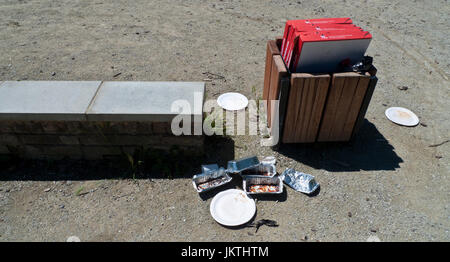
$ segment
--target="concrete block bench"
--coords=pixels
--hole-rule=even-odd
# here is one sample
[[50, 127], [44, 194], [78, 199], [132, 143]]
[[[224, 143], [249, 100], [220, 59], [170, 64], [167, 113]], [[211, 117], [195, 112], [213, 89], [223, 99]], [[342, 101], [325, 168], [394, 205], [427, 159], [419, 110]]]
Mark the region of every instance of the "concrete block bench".
[[78, 81], [0, 81], [0, 154], [15, 154], [23, 158], [44, 159], [58, 159], [66, 157], [77, 159], [97, 159], [129, 153], [142, 146], [167, 150], [175, 146], [184, 149], [199, 151], [203, 148], [203, 135], [187, 135], [175, 136], [171, 130], [171, 121], [180, 113], [172, 110], [174, 100], [183, 100], [193, 107], [188, 113], [191, 123], [182, 123], [201, 127], [204, 95], [204, 82], [124, 82]]

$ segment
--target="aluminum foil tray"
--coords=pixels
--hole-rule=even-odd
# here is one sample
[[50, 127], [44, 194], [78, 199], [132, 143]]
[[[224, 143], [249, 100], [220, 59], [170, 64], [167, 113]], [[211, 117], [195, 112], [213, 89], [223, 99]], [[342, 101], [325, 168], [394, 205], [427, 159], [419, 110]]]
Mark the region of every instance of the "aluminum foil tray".
[[199, 193], [205, 192], [223, 185], [229, 183], [232, 179], [227, 173], [225, 169], [223, 168], [219, 168], [218, 170], [214, 170], [208, 171], [205, 173], [198, 174], [193, 176], [192, 180], [195, 190]]
[[291, 168], [288, 168], [283, 172], [282, 177], [285, 183], [289, 186], [295, 190], [303, 193], [310, 194], [316, 190], [319, 186], [319, 185], [315, 180], [314, 176], [297, 171]]
[[242, 177], [251, 176], [271, 177], [275, 176], [276, 174], [276, 166], [272, 164], [263, 164], [261, 163], [253, 167], [247, 169], [241, 172], [240, 174]]
[[282, 179], [278, 176], [270, 177], [252, 176], [248, 176], [243, 179], [243, 187], [244, 191], [248, 194], [279, 194], [283, 192], [283, 186]]
[[238, 160], [232, 160], [228, 162], [227, 168], [227, 172], [232, 173], [239, 173], [247, 169], [254, 167], [260, 163], [257, 157], [256, 156], [252, 156], [252, 157], [243, 158]]
[[202, 173], [205, 173], [209, 171], [219, 170], [219, 166], [216, 164], [210, 164], [206, 165], [202, 165], [202, 167], [201, 165]]

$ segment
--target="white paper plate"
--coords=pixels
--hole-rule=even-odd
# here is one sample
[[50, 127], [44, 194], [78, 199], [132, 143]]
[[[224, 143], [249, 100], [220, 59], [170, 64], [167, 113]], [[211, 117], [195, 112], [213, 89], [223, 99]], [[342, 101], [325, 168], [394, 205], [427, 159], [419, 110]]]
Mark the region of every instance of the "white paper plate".
[[244, 224], [251, 220], [254, 215], [256, 211], [256, 206], [254, 200], [250, 198], [246, 195], [244, 191], [236, 189], [229, 189], [218, 194], [212, 199], [210, 207], [210, 212], [213, 218], [219, 223], [226, 226], [236, 226]]
[[246, 108], [248, 104], [248, 99], [243, 95], [242, 94], [233, 92], [228, 92], [230, 93], [225, 93], [219, 96], [217, 100], [219, 106], [225, 109], [230, 111], [239, 110]]
[[393, 122], [400, 125], [409, 126], [416, 126], [419, 122], [419, 118], [411, 111], [405, 108], [399, 107], [389, 107], [385, 112], [386, 117]]

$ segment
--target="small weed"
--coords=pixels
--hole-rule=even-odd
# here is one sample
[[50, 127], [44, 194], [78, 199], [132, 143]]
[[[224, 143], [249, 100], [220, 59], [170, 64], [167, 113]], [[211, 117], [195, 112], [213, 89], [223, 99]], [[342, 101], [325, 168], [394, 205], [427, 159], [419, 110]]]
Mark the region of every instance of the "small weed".
[[261, 110], [260, 109], [260, 103], [262, 100], [263, 99], [261, 95], [259, 95], [256, 101], [257, 109], [257, 113], [259, 114]]
[[79, 187], [75, 193], [76, 196], [80, 196], [83, 190], [84, 190], [84, 186], [80, 186], [80, 189]]

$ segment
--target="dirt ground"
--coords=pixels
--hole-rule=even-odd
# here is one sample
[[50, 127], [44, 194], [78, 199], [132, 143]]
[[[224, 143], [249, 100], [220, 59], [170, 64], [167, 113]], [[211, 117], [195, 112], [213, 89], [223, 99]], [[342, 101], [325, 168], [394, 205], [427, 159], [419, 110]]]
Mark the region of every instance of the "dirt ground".
[[[260, 136], [233, 136], [231, 140], [221, 141], [209, 140], [210, 153], [222, 166], [229, 160], [254, 154], [260, 157], [274, 155], [278, 159], [277, 170], [281, 172], [289, 167], [314, 175], [321, 186], [319, 194], [308, 196], [288, 188], [279, 199], [258, 199], [256, 219], [270, 219], [278, 221], [279, 227], [261, 227], [256, 234], [254, 228], [225, 228], [215, 222], [208, 211], [211, 197], [202, 199], [193, 189], [190, 178], [194, 173], [190, 170], [184, 177], [173, 179], [150, 177], [133, 179], [126, 175], [112, 175], [113, 168], [96, 164], [70, 163], [21, 162], [2, 168], [0, 172], [0, 241], [64, 241], [71, 236], [77, 236], [83, 241], [368, 241], [450, 241], [450, 186], [449, 143], [433, 146], [449, 139], [449, 114], [450, 40], [448, 36], [450, 5], [447, 1], [336, 1], [332, 0], [316, 1], [100, 1], [0, 0], [0, 80], [135, 80], [202, 81], [211, 73], [224, 76], [206, 83], [206, 91], [208, 100], [228, 91], [239, 91], [252, 100], [261, 97], [267, 40], [282, 35], [286, 19], [330, 17], [351, 17], [354, 22], [373, 34], [373, 40], [366, 54], [373, 56], [379, 80], [366, 116], [366, 121], [355, 141], [348, 144], [309, 146], [288, 146], [276, 151], [259, 145]], [[385, 118], [384, 111], [391, 106], [401, 106], [411, 109], [420, 117], [421, 124], [412, 128], [397, 126]]]

